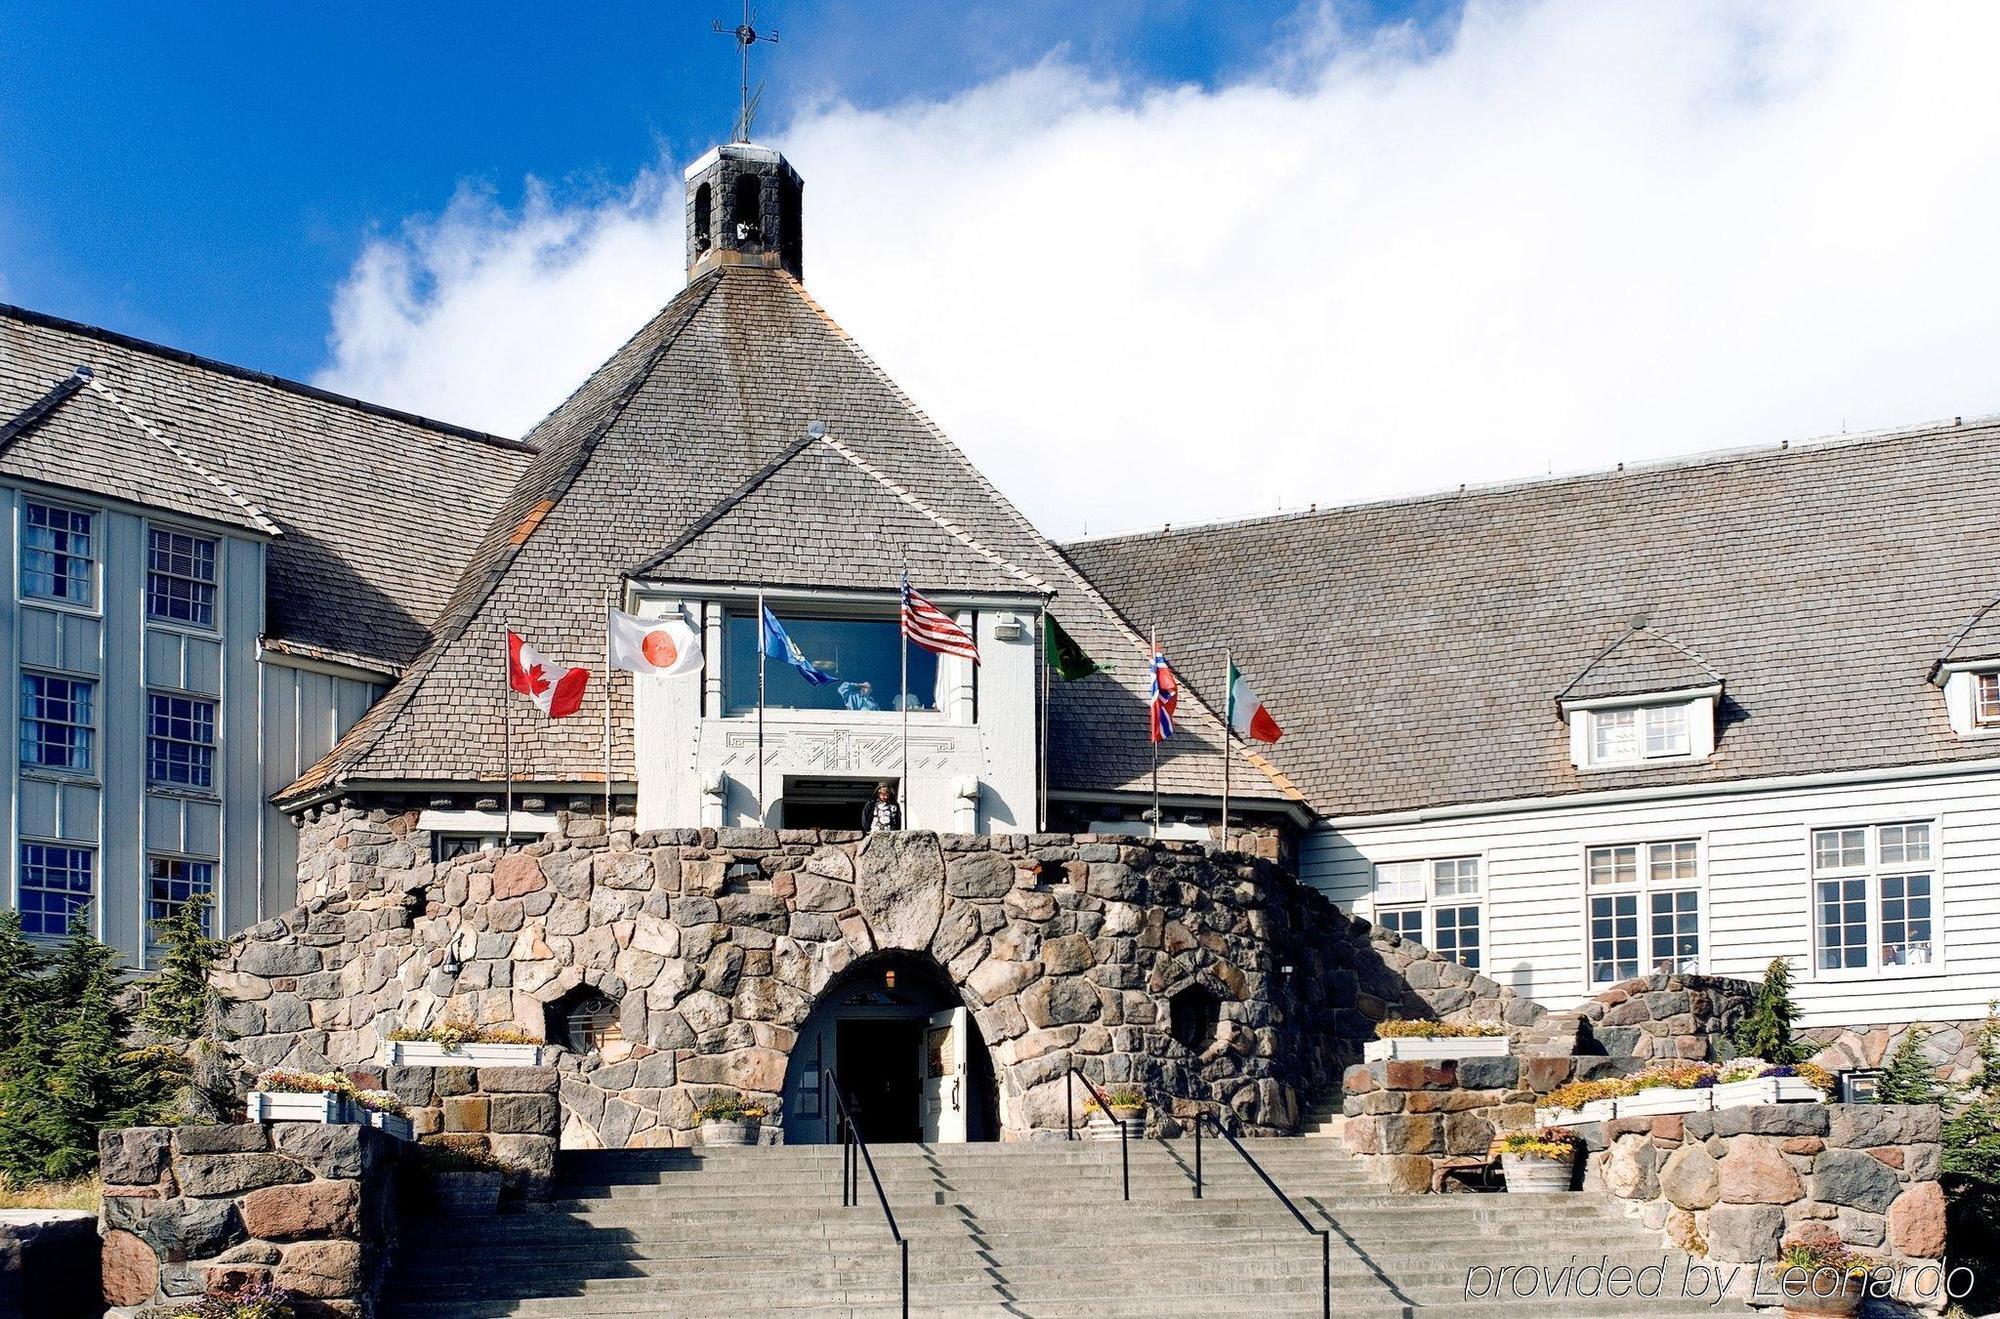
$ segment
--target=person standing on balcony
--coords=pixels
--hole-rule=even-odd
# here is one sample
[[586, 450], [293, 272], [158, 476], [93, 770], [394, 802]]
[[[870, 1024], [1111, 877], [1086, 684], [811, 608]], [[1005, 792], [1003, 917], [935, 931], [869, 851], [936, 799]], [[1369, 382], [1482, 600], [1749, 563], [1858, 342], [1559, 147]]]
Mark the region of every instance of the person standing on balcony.
[[863, 833], [872, 833], [880, 831], [899, 831], [902, 827], [902, 813], [896, 797], [896, 786], [888, 780], [878, 783], [874, 799], [865, 806], [862, 827]]

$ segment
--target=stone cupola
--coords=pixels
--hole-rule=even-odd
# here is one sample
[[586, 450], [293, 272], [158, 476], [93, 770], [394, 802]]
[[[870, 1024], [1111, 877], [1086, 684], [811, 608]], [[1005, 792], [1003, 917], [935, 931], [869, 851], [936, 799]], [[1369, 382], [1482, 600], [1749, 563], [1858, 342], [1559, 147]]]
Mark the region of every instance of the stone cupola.
[[783, 269], [802, 282], [802, 179], [779, 151], [738, 141], [713, 148], [685, 170], [687, 255], [690, 280], [721, 265], [748, 265]]

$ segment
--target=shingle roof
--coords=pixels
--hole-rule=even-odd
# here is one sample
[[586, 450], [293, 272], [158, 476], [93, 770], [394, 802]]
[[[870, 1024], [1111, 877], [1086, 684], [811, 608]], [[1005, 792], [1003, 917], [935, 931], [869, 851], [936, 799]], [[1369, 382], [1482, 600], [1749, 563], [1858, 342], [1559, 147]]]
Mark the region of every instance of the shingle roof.
[[528, 462], [529, 450], [519, 443], [352, 400], [315, 388], [24, 309], [0, 305], [0, 423], [23, 416], [82, 365], [91, 378], [25, 426], [0, 455], [0, 473], [236, 525], [276, 531], [268, 553], [266, 630], [271, 636], [315, 651], [402, 666], [420, 653], [476, 539]]
[[1688, 648], [1642, 624], [1625, 631], [1614, 642], [1593, 658], [1557, 696], [1561, 702], [1663, 693], [1721, 685], [1724, 679]]
[[[1955, 737], [1927, 672], [1943, 647], [2000, 588], [2000, 424], [1988, 419], [1646, 468], [1075, 544], [1068, 553], [1133, 618], [1159, 618], [1185, 678], [1212, 692], [1226, 643], [1288, 734], [1269, 754], [1327, 815], [1367, 814], [1596, 790], [1949, 761], [1991, 755], [1990, 747]], [[1572, 765], [1553, 698], [1637, 617], [1727, 679], [1714, 757], [1702, 764], [1580, 775]]]
[[1938, 655], [1932, 669], [1932, 679], [1937, 682], [1945, 665], [1970, 664], [2000, 659], [2000, 599], [1982, 604], [1953, 635]]
[[[819, 554], [805, 580], [824, 584], [830, 576], [890, 589], [895, 579], [858, 547], [881, 526], [931, 558], [910, 565], [920, 586], [947, 580], [953, 589], [1033, 591], [995, 558], [1054, 589], [1053, 611], [1080, 644], [1119, 672], [1059, 686], [1051, 696], [1051, 783], [1057, 787], [1143, 791], [1149, 765], [1140, 638], [790, 278], [780, 271], [728, 266], [694, 281], [528, 436], [541, 451], [472, 559], [429, 651], [327, 757], [283, 796], [302, 803], [346, 784], [423, 780], [498, 782], [504, 758], [502, 627], [511, 624], [557, 661], [589, 664], [602, 647], [602, 605], [627, 569], [672, 546], [821, 422], [848, 462], [810, 444], [732, 504], [657, 571], [745, 571], [736, 556], [768, 556], [781, 572], [805, 575], [804, 555]], [[550, 722], [517, 710], [512, 763], [522, 782], [575, 783], [603, 779], [601, 684], [594, 678], [584, 717]], [[1187, 730], [1162, 760], [1163, 791], [1211, 794], [1220, 788], [1219, 726], [1210, 712], [1184, 703]], [[612, 682], [615, 776], [631, 779], [630, 682]], [[1243, 760], [1234, 781], [1245, 797], [1282, 795], [1269, 778]], [[837, 498], [804, 505], [816, 479], [836, 483]], [[775, 549], [758, 543], [767, 526]], [[809, 519], [827, 519], [826, 536]]]

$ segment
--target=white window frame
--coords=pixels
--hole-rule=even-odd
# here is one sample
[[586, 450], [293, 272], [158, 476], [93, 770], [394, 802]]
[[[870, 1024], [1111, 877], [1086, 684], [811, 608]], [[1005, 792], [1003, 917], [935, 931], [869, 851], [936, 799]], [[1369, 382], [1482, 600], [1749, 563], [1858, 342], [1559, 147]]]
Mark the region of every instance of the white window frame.
[[[225, 565], [229, 541], [221, 535], [170, 522], [148, 520], [143, 529], [140, 589], [142, 617], [148, 627], [178, 630], [211, 637], [222, 632], [227, 602], [225, 592]], [[156, 569], [153, 565], [153, 538], [156, 533], [185, 537], [194, 542], [208, 544], [211, 548], [211, 577], [207, 580], [166, 569]], [[206, 623], [156, 614], [153, 609], [153, 583], [156, 575], [170, 582], [177, 581], [208, 589], [210, 620]]]
[[[97, 677], [35, 667], [21, 667], [16, 676], [15, 712], [19, 732], [16, 762], [20, 773], [30, 777], [59, 779], [82, 782], [100, 782], [102, 743], [102, 727], [99, 713], [102, 704], [103, 684]], [[26, 709], [26, 686], [30, 679], [63, 681], [88, 688], [89, 718], [80, 723], [29, 718]], [[85, 764], [82, 768], [50, 765], [26, 760], [27, 726], [31, 722], [84, 730]]]
[[[1467, 968], [1482, 975], [1489, 952], [1490, 931], [1486, 918], [1487, 863], [1484, 854], [1452, 851], [1439, 855], [1381, 860], [1371, 863], [1370, 916], [1379, 927], [1383, 916], [1393, 913], [1400, 919], [1416, 913], [1419, 928], [1406, 936], [1454, 962], [1457, 957], [1436, 947], [1439, 911], [1474, 909], [1478, 963]], [[1385, 898], [1383, 885], [1385, 869], [1395, 873], [1394, 897]], [[1441, 870], [1448, 865], [1454, 869], [1448, 876]], [[1471, 892], [1462, 888], [1470, 880]]]
[[[1579, 771], [1622, 770], [1692, 764], [1710, 759], [1715, 745], [1715, 714], [1721, 693], [1721, 686], [1620, 697], [1565, 700], [1560, 707], [1569, 725], [1571, 762]], [[1600, 734], [1608, 719], [1630, 718], [1630, 752], [1607, 753], [1599, 749]], [[1655, 734], [1665, 731], [1669, 719], [1679, 722], [1679, 737], [1670, 749], [1648, 750]]]
[[[1945, 881], [1940, 820], [1935, 816], [1905, 816], [1885, 818], [1880, 815], [1860, 820], [1835, 820], [1808, 824], [1805, 834], [1810, 979], [1830, 981], [1872, 979], [1886, 976], [1903, 979], [1943, 976], [1947, 964], [1944, 917]], [[1930, 950], [1927, 962], [1885, 963], [1883, 959], [1883, 880], [1921, 875], [1930, 881]], [[1865, 963], [1859, 967], [1822, 967], [1823, 949], [1820, 904], [1821, 883], [1861, 882], [1865, 909]], [[1928, 830], [1929, 856], [1921, 865], [1882, 862], [1883, 831], [1919, 825]], [[1817, 850], [1819, 835], [1858, 830], [1866, 836], [1858, 864], [1821, 867]]]
[[[1653, 897], [1657, 894], [1696, 893], [1697, 953], [1693, 969], [1681, 968], [1675, 958], [1677, 974], [1700, 974], [1707, 969], [1710, 949], [1706, 838], [1683, 833], [1656, 837], [1618, 837], [1586, 841], [1581, 849], [1583, 977], [1587, 992], [1653, 973], [1659, 967], [1653, 951]], [[1614, 948], [1614, 979], [1601, 981], [1595, 978], [1594, 922], [1593, 899], [1611, 894], [1633, 894], [1637, 924], [1636, 977], [1616, 976]], [[1598, 852], [1633, 851], [1633, 877], [1628, 883], [1592, 884], [1592, 862]], [[1654, 849], [1692, 847], [1694, 872], [1692, 878], [1657, 880], [1653, 877]]]
[[1989, 661], [1978, 664], [1945, 667], [1937, 679], [1944, 693], [1947, 717], [1954, 732], [1962, 737], [1973, 738], [2000, 737], [2000, 710], [1990, 708], [1983, 718], [1981, 711], [1980, 686], [1990, 681], [2000, 686], [2000, 666]]
[[[102, 553], [106, 522], [102, 510], [22, 491], [18, 515], [16, 600], [37, 606], [96, 616], [99, 612], [102, 580]], [[89, 519], [90, 553], [82, 556], [70, 555], [66, 557], [82, 559], [85, 564], [86, 597], [81, 601], [30, 593], [27, 586], [28, 566], [29, 509], [31, 505], [57, 510]]]

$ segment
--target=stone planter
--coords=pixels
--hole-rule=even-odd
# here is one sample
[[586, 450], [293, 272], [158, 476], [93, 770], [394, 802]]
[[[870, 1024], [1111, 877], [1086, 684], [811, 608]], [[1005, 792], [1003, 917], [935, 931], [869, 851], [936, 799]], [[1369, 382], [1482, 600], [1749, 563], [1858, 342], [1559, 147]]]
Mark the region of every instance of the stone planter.
[[296, 1093], [251, 1091], [246, 1098], [246, 1112], [251, 1122], [299, 1121], [333, 1124], [343, 1123], [349, 1120], [346, 1101], [341, 1095], [330, 1092]]
[[1777, 1277], [1780, 1293], [1784, 1297], [1783, 1312], [1787, 1319], [1831, 1319], [1836, 1316], [1848, 1319], [1858, 1314], [1866, 1281], [1864, 1277], [1846, 1276], [1837, 1279], [1828, 1274], [1811, 1277], [1790, 1274], [1780, 1266]]
[[1567, 1192], [1571, 1189], [1572, 1161], [1568, 1159], [1552, 1159], [1525, 1155], [1503, 1154], [1501, 1160], [1508, 1194], [1550, 1194]]
[[734, 1147], [753, 1146], [759, 1143], [760, 1120], [752, 1119], [703, 1121], [700, 1125], [701, 1145], [716, 1147]]
[[1391, 1037], [1367, 1041], [1363, 1046], [1363, 1059], [1367, 1062], [1419, 1059], [1431, 1060], [1507, 1056], [1510, 1050], [1510, 1039], [1504, 1035], [1490, 1036], [1444, 1037], [1435, 1038], [1413, 1037]]
[[406, 1142], [414, 1140], [414, 1127], [411, 1118], [391, 1113], [361, 1109], [361, 1121], [366, 1125], [374, 1127], [395, 1138]]
[[1803, 1078], [1793, 1077], [1771, 1077], [1721, 1084], [1713, 1088], [1714, 1106], [1718, 1108], [1732, 1108], [1784, 1103], [1825, 1103], [1825, 1097], [1819, 1089]]
[[389, 1041], [389, 1065], [410, 1066], [539, 1066], [542, 1046], [531, 1044], [503, 1043], [467, 1043], [451, 1048], [429, 1041]]
[[1715, 1087], [1690, 1089], [1654, 1088], [1612, 1101], [1616, 1106], [1616, 1117], [1626, 1117], [1670, 1115], [1706, 1111], [1716, 1106]]
[[466, 1170], [462, 1171], [434, 1171], [429, 1175], [432, 1195], [437, 1208], [453, 1214], [470, 1215], [490, 1215], [497, 1212], [503, 1174], [496, 1170]]

